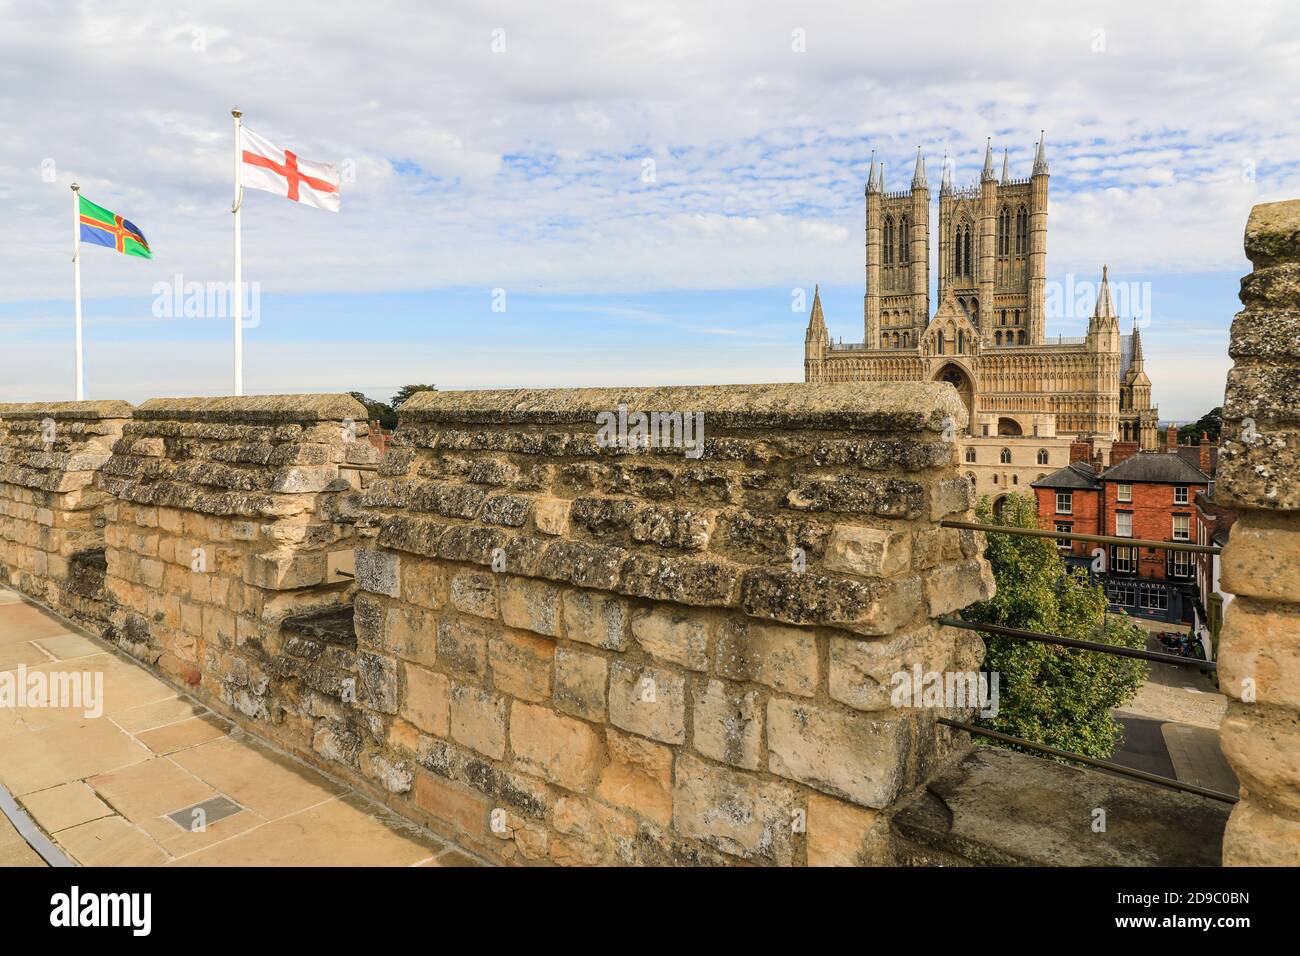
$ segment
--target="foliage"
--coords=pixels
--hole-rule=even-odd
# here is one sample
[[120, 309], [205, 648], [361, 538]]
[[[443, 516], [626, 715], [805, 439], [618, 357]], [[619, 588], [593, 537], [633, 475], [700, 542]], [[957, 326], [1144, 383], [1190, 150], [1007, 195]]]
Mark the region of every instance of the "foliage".
[[410, 397], [419, 392], [426, 391], [435, 391], [436, 387], [432, 384], [409, 384], [401, 387], [395, 394], [392, 399], [390, 404], [393, 409], [398, 410]]
[[[1139, 660], [984, 634], [988, 649], [984, 669], [999, 674], [998, 714], [978, 722], [991, 729], [1069, 751], [1100, 758], [1110, 757], [1122, 740], [1122, 727], [1112, 718], [1111, 709], [1127, 703], [1145, 678], [1146, 664]], [[966, 609], [963, 619], [1137, 648], [1145, 646], [1145, 631], [1124, 617], [1109, 615], [1103, 586], [1090, 583], [1086, 570], [1068, 569], [1052, 538], [987, 534], [987, 553], [997, 584], [996, 597]], [[1032, 495], [1010, 495], [1003, 499], [1001, 515], [995, 518], [987, 496], [976, 507], [979, 522], [1039, 529], [1036, 502]]]
[[1207, 434], [1211, 444], [1217, 444], [1222, 426], [1222, 407], [1216, 407], [1201, 417], [1197, 422], [1187, 425], [1181, 426], [1178, 430], [1180, 444], [1199, 444], [1202, 433]]
[[370, 421], [378, 420], [382, 428], [389, 430], [396, 429], [398, 422], [397, 412], [389, 404], [367, 398], [362, 392], [352, 391], [347, 393], [366, 407]]

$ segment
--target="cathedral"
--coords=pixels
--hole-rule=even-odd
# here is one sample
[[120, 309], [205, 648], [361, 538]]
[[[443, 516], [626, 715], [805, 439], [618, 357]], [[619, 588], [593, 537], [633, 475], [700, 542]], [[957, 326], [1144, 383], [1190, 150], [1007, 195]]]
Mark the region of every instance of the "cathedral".
[[1034, 436], [1133, 442], [1143, 449], [1156, 449], [1158, 410], [1151, 406], [1151, 382], [1145, 371], [1139, 330], [1122, 335], [1103, 266], [1099, 295], [1085, 336], [1046, 338], [1045, 303], [1049, 171], [1044, 142], [1040, 137], [1030, 178], [1012, 178], [1005, 152], [1000, 179], [995, 173], [990, 141], [979, 183], [955, 188], [945, 160], [938, 205], [937, 310], [930, 312], [930, 194], [923, 156], [918, 152], [910, 189], [888, 193], [884, 187], [884, 165], [872, 160], [866, 191], [866, 283], [863, 343], [831, 342], [818, 293], [814, 297], [805, 344], [805, 380], [811, 382], [942, 380], [955, 386], [970, 417], [960, 425], [968, 436]]

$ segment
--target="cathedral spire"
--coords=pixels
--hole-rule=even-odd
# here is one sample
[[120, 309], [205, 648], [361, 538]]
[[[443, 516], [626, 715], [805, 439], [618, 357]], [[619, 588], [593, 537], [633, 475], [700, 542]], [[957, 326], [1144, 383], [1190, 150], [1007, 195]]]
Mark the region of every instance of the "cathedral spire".
[[951, 194], [952, 189], [952, 168], [949, 162], [947, 153], [945, 148], [942, 164], [941, 195]]
[[995, 180], [993, 168], [993, 158], [991, 144], [991, 136], [986, 144], [986, 152], [983, 169], [981, 177], [981, 182], [987, 182]]
[[1001, 183], [1005, 185], [1010, 182], [1009, 167], [1009, 150], [1004, 147], [1004, 155], [1001, 178]]
[[1033, 167], [1033, 176], [1048, 175], [1048, 165], [1045, 152], [1045, 131], [1040, 131], [1040, 139], [1037, 146], [1035, 161]]
[[1132, 353], [1130, 365], [1130, 369], [1134, 371], [1140, 372], [1144, 371], [1144, 359], [1139, 327], [1136, 316], [1133, 318], [1132, 337]]
[[812, 306], [809, 324], [809, 332], [818, 331], [825, 332], [826, 330], [822, 305], [820, 301], [819, 284], [815, 285], [814, 300]]
[[1108, 283], [1108, 267], [1104, 264], [1102, 277], [1094, 312], [1094, 319], [1101, 320], [1116, 320], [1113, 303]]
[[878, 191], [882, 193], [886, 192], [885, 185], [885, 163], [883, 159], [879, 166], [878, 177]]
[[916, 162], [912, 184], [912, 190], [924, 189], [928, 189], [928, 185], [926, 177], [925, 164], [920, 145], [918, 146]]
[[875, 157], [875, 149], [872, 154], [868, 181], [866, 189], [867, 193], [880, 192], [880, 188], [877, 179], [877, 171]]

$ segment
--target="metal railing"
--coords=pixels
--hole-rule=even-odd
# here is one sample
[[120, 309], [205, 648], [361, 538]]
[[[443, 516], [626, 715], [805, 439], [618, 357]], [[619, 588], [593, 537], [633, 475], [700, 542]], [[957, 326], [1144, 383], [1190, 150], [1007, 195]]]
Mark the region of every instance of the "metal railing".
[[[1180, 657], [1176, 655], [1071, 638], [1067, 636], [974, 622], [945, 616], [938, 618], [938, 623], [1011, 639], [1056, 645], [1085, 651], [1139, 659], [1209, 671], [1218, 669], [1215, 662]], [[950, 727], [1022, 747], [1029, 750], [1088, 765], [1145, 782], [1229, 803], [1238, 803], [1239, 797], [1095, 758], [1063, 750], [968, 723], [941, 717], [938, 722]], [[1218, 546], [1026, 528], [942, 519], [939, 524], [944, 527], [1030, 537], [1041, 537], [1134, 547], [1140, 547], [1217, 555], [1222, 552]]]

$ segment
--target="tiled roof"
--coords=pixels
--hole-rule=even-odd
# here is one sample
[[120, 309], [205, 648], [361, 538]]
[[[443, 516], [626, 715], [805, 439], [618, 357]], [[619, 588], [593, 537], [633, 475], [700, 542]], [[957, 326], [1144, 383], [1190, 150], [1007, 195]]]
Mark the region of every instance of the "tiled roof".
[[1144, 482], [1175, 484], [1205, 484], [1209, 482], [1209, 476], [1188, 462], [1182, 455], [1157, 452], [1140, 452], [1106, 470], [1101, 477], [1105, 481]]
[[1100, 487], [1096, 474], [1090, 464], [1079, 460], [1037, 481], [1031, 483], [1031, 487], [1070, 489], [1096, 489]]

